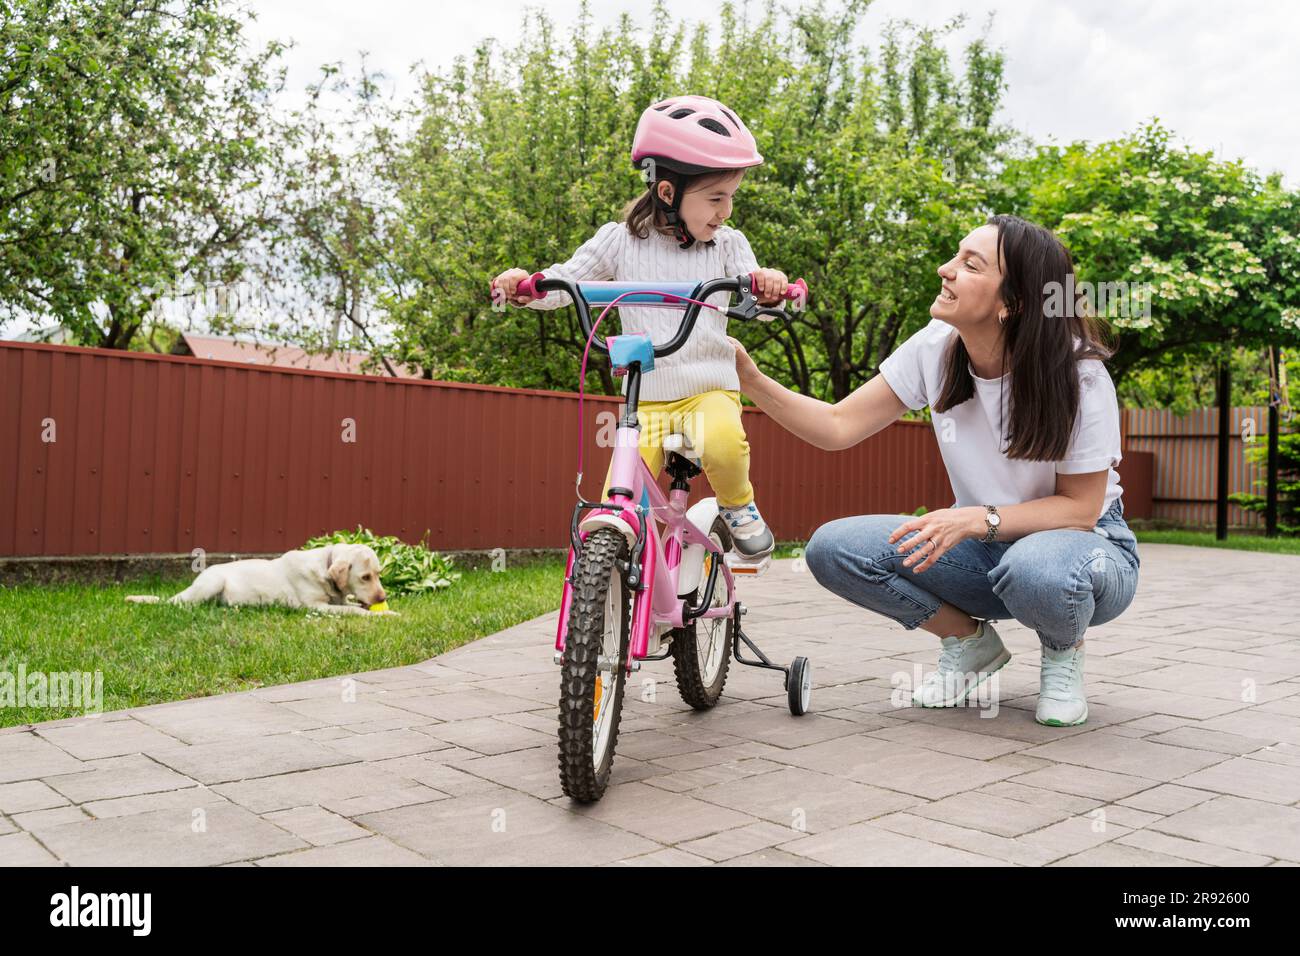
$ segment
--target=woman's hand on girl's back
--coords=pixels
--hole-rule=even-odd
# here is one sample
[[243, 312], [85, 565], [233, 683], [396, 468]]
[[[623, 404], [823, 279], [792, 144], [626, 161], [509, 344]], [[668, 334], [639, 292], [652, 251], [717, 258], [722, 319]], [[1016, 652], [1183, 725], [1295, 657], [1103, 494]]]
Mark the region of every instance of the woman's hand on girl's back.
[[741, 391], [745, 392], [761, 378], [761, 373], [753, 360], [748, 354], [743, 344], [733, 337], [727, 335], [727, 340], [735, 350], [736, 367]]
[[788, 278], [782, 271], [773, 269], [758, 269], [753, 272], [754, 289], [758, 296], [760, 305], [773, 305], [782, 300], [788, 286]]
[[519, 283], [531, 275], [523, 269], [515, 268], [504, 271], [492, 280], [491, 285], [493, 289], [500, 289], [509, 302], [515, 305], [525, 305], [531, 300], [516, 295], [516, 290]]

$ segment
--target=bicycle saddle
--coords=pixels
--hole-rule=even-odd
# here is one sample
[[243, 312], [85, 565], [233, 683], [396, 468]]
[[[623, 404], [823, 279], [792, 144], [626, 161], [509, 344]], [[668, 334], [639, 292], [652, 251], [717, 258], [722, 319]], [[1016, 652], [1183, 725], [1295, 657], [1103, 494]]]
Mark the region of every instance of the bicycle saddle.
[[700, 459], [699, 453], [690, 442], [689, 437], [682, 433], [673, 433], [664, 437], [662, 447], [665, 453], [674, 452], [694, 462], [699, 463]]

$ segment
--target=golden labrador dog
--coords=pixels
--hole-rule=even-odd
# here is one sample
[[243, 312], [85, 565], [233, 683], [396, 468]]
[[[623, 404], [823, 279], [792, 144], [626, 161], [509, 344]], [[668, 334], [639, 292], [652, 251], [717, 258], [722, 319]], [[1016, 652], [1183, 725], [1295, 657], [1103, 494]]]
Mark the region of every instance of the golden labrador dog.
[[[376, 554], [369, 546], [357, 544], [336, 544], [314, 549], [290, 551], [275, 559], [245, 559], [212, 566], [202, 571], [190, 586], [171, 598], [169, 604], [188, 604], [215, 600], [227, 605], [253, 605], [276, 604], [338, 614], [371, 614], [369, 606], [385, 602], [386, 594], [380, 580], [380, 566]], [[130, 595], [125, 600], [137, 603], [158, 603], [160, 598], [153, 595]], [[348, 603], [349, 596], [355, 596], [360, 604]]]

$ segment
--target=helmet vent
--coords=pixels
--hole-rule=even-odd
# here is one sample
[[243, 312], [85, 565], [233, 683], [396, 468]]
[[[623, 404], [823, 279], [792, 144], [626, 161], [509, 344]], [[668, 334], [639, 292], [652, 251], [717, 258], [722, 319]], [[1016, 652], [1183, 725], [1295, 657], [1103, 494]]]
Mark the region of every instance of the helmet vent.
[[730, 133], [722, 124], [711, 118], [704, 117], [698, 120], [697, 124], [715, 133], [726, 137], [730, 137]]
[[661, 111], [668, 109], [672, 104], [669, 102], [667, 102], [652, 108], [656, 111]]
[[681, 119], [693, 114], [695, 110], [683, 107], [672, 112], [668, 115], [672, 119]]
[[732, 114], [726, 109], [720, 107], [720, 111], [732, 124], [738, 131], [740, 128], [740, 124]]

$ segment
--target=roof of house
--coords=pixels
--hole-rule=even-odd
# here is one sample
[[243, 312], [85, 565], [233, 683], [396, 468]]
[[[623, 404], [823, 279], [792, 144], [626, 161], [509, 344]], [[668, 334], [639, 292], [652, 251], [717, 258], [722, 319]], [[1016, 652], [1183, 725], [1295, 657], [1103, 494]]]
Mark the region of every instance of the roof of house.
[[13, 341], [30, 342], [43, 342], [53, 344], [70, 344], [73, 338], [71, 330], [62, 324], [29, 329], [12, 337]]
[[[328, 353], [314, 353], [295, 346], [271, 342], [255, 342], [219, 336], [181, 333], [181, 343], [175, 351], [181, 354], [190, 354], [200, 358], [293, 368], [361, 374], [388, 375], [381, 365], [377, 371], [367, 371], [362, 367], [370, 357], [367, 353], [338, 350]], [[422, 378], [420, 369], [397, 365], [395, 369], [400, 378]]]

